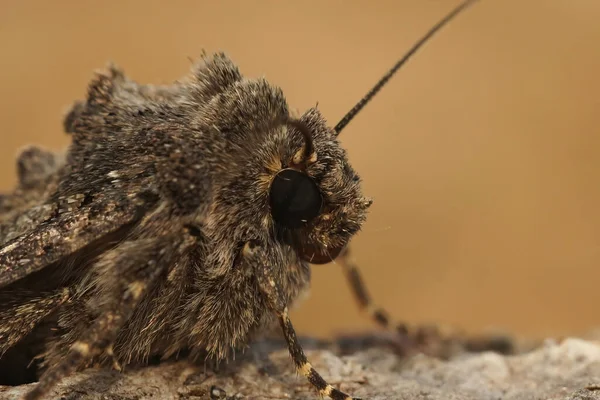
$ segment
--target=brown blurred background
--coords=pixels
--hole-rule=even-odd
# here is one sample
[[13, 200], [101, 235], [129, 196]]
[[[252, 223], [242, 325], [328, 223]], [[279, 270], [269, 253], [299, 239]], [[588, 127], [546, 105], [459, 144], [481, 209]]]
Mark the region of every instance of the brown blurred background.
[[[591, 0], [485, 0], [463, 14], [422, 49], [341, 136], [354, 165], [364, 178], [366, 193], [376, 200], [364, 230], [354, 241], [355, 254], [376, 300], [395, 317], [415, 323], [440, 322], [475, 331], [495, 327], [530, 336], [575, 334], [600, 325], [600, 157], [600, 2]], [[93, 71], [113, 59], [129, 76], [143, 83], [166, 83], [187, 74], [192, 59], [202, 51], [225, 50], [249, 77], [263, 75], [283, 88], [292, 107], [303, 110], [317, 103], [333, 125], [410, 45], [458, 2], [450, 0], [253, 2], [165, 1], [0, 1], [0, 190], [9, 190], [15, 182], [14, 158], [19, 148], [32, 142], [59, 150], [69, 143], [61, 128], [62, 113], [73, 100], [82, 98]], [[314, 267], [312, 295], [293, 314], [300, 333], [323, 335], [374, 328], [358, 311], [338, 267], [334, 264]]]

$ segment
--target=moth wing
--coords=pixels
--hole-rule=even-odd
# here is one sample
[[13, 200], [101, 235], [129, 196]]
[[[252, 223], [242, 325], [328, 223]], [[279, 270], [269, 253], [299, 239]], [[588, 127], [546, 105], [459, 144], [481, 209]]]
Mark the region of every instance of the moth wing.
[[85, 246], [114, 232], [121, 228], [138, 221], [152, 206], [151, 200], [147, 199], [143, 200], [113, 193], [103, 193], [95, 196], [90, 200], [83, 196], [73, 196], [62, 201], [65, 209], [57, 205], [55, 215], [40, 223], [28, 231], [3, 243], [0, 247], [0, 288], [42, 269], [51, 264], [79, 250]]

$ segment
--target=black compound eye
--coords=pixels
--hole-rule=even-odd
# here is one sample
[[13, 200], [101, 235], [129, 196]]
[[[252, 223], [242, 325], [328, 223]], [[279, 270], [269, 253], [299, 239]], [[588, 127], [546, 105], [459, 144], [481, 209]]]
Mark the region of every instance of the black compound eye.
[[323, 200], [319, 189], [314, 180], [304, 173], [293, 169], [284, 169], [277, 174], [271, 184], [270, 191], [270, 196], [271, 212], [274, 219], [278, 224], [292, 229], [301, 227], [320, 213]]

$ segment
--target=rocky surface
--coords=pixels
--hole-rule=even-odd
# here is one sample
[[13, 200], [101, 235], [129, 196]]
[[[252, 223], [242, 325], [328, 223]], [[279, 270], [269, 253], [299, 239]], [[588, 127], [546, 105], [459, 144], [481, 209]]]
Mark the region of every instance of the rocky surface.
[[[600, 342], [574, 338], [557, 341], [548, 340], [532, 349], [519, 348], [517, 354], [505, 355], [489, 351], [479, 352], [459, 351], [451, 352], [446, 359], [419, 354], [409, 357], [399, 355], [396, 348], [379, 339], [373, 340], [363, 337], [327, 343], [303, 339], [307, 354], [313, 364], [332, 384], [353, 395], [372, 400], [394, 399], [409, 400], [600, 400]], [[269, 342], [260, 344], [236, 360], [220, 366], [218, 371], [183, 360], [166, 362], [141, 368], [128, 368], [122, 372], [90, 369], [67, 378], [56, 389], [51, 398], [56, 399], [140, 400], [145, 399], [271, 399], [314, 400], [318, 399], [305, 380], [295, 374], [287, 351], [281, 342]], [[15, 399], [31, 385], [13, 387], [0, 387], [0, 399]]]

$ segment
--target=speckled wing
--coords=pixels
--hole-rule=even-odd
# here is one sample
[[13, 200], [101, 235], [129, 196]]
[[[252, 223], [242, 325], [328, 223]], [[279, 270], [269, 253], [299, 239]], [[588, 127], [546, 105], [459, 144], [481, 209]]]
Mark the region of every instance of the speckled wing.
[[91, 195], [76, 195], [60, 199], [58, 203], [53, 205], [54, 211], [50, 218], [40, 223], [27, 232], [15, 237], [0, 245], [0, 288], [5, 286], [47, 266], [108, 235], [139, 220], [153, 205], [156, 200], [149, 197], [140, 198], [128, 196], [123, 193], [102, 192]]

